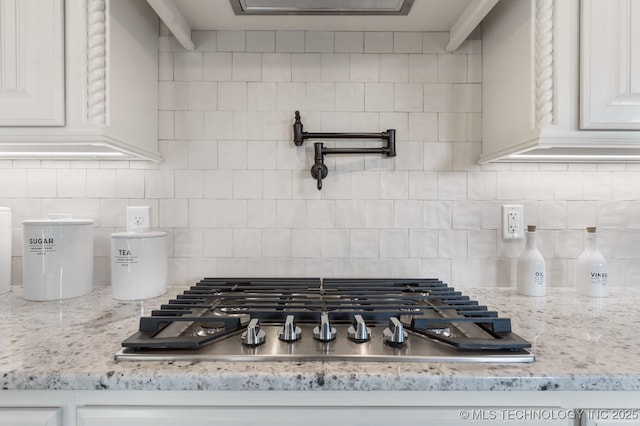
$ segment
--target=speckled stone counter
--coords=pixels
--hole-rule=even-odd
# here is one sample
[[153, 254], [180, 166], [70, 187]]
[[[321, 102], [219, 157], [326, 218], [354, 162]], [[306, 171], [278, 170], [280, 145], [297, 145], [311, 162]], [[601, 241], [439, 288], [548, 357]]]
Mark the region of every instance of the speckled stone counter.
[[104, 389], [127, 390], [416, 390], [427, 391], [547, 390], [568, 391], [639, 391], [640, 385], [640, 290], [612, 289], [610, 297], [599, 300], [578, 296], [570, 289], [552, 289], [546, 298], [530, 298], [517, 295], [513, 289], [465, 289], [464, 293], [511, 319], [513, 330], [533, 343], [534, 364], [328, 362], [259, 362], [114, 362], [114, 355], [120, 348], [120, 342], [137, 330], [139, 318], [184, 289], [172, 286], [165, 296], [145, 301], [123, 302], [112, 300], [109, 287], [95, 288], [90, 295], [68, 300], [48, 302], [30, 302], [22, 300], [20, 287], [14, 287], [10, 294], [1, 295], [0, 314], [0, 388], [12, 390], [85, 390]]

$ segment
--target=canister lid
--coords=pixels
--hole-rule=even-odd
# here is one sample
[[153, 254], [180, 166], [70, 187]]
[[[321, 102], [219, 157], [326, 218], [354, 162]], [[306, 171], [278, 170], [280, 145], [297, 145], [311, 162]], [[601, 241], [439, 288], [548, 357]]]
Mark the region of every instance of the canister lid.
[[53, 214], [49, 214], [46, 219], [23, 220], [22, 224], [26, 226], [33, 225], [90, 225], [94, 223], [94, 219], [73, 219], [71, 214], [63, 213], [57, 213]]
[[158, 231], [152, 231], [148, 232], [130, 232], [112, 233], [111, 236], [113, 238], [132, 239], [130, 238], [155, 238], [164, 237], [168, 234], [166, 232]]

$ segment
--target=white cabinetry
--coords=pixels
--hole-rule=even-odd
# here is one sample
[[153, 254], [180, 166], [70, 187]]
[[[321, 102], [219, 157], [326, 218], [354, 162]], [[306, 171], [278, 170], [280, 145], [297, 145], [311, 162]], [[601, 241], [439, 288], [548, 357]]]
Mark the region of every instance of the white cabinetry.
[[53, 126], [64, 124], [64, 51], [63, 4], [62, 0], [0, 0], [0, 125]]
[[[157, 133], [158, 30], [158, 18], [145, 0], [15, 0], [0, 0], [0, 146], [0, 158], [65, 158], [144, 159], [159, 160]], [[31, 106], [25, 99], [34, 98]]]
[[130, 425], [171, 426], [182, 424], [193, 426], [206, 426], [214, 423], [228, 425], [259, 424], [265, 426], [297, 426], [303, 424], [309, 426], [378, 426], [427, 424], [433, 426], [447, 426], [463, 424], [474, 424], [516, 426], [528, 425], [569, 426], [574, 424], [573, 418], [555, 419], [528, 418], [529, 413], [553, 412], [554, 408], [528, 408], [476, 407], [472, 408], [406, 407], [353, 407], [335, 406], [313, 407], [308, 406], [294, 407], [164, 407], [145, 406], [147, 407], [80, 407], [77, 412], [77, 426], [115, 426]]
[[580, 81], [581, 127], [585, 129], [629, 129], [640, 130], [640, 0], [583, 0], [581, 11], [581, 29], [580, 33], [581, 59], [580, 65], [581, 73]]
[[523, 0], [499, 2], [483, 21], [483, 145], [479, 162], [500, 161], [640, 161], [640, 80], [640, 35], [640, 0]]
[[14, 426], [18, 425], [23, 426], [62, 426], [61, 408], [38, 408], [22, 407], [20, 408], [0, 408], [0, 426]]

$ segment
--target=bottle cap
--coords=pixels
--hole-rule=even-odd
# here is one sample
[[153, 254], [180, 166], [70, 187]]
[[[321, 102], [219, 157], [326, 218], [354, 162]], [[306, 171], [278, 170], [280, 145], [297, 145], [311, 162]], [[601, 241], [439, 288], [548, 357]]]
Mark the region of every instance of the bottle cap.
[[536, 226], [534, 225], [528, 225], [527, 227], [527, 231], [530, 232], [535, 232], [536, 230]]
[[596, 227], [587, 227], [586, 230], [587, 233], [596, 233]]

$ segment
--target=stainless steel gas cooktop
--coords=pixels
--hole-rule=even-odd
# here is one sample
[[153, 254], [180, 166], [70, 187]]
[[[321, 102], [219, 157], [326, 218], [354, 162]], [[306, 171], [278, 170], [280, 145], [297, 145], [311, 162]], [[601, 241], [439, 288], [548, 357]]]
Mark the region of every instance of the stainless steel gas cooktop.
[[535, 357], [526, 350], [531, 344], [511, 331], [511, 322], [436, 279], [341, 279], [295, 278], [206, 278], [147, 317], [141, 317], [139, 330], [122, 342], [123, 349], [114, 356], [119, 361], [171, 360], [198, 361], [300, 361], [307, 360], [459, 362], [533, 362]]

